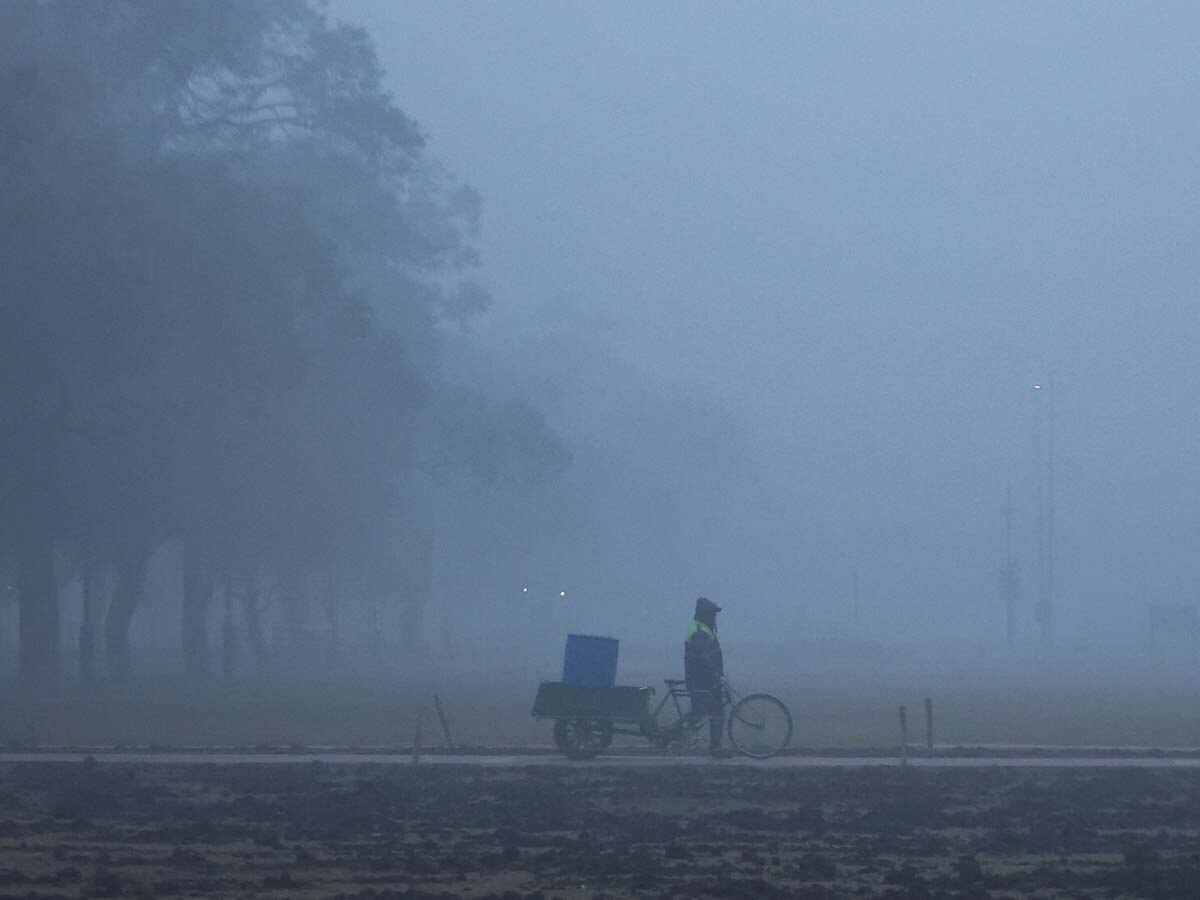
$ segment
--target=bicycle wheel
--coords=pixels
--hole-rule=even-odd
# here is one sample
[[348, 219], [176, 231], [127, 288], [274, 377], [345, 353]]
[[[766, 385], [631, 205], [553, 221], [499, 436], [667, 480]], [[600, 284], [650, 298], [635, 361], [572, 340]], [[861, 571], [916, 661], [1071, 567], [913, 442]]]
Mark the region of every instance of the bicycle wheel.
[[559, 750], [570, 759], [580, 760], [593, 758], [609, 746], [613, 737], [613, 724], [607, 720], [585, 719], [556, 719], [554, 726], [554, 740]]
[[739, 753], [753, 758], [762, 759], [774, 756], [787, 746], [792, 736], [793, 725], [790, 713], [784, 704], [775, 697], [765, 694], [751, 694], [737, 701], [730, 712], [727, 730], [731, 744]]

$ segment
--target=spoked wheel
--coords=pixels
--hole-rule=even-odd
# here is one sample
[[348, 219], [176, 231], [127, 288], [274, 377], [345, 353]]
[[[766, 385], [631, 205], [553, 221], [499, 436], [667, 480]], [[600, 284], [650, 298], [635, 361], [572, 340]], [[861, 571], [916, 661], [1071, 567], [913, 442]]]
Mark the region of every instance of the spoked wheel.
[[579, 760], [594, 758], [611, 744], [613, 736], [613, 724], [607, 720], [587, 719], [556, 719], [554, 727], [554, 739], [557, 747], [567, 758]]
[[728, 724], [728, 733], [731, 744], [739, 752], [752, 758], [763, 759], [776, 755], [788, 745], [792, 735], [793, 725], [790, 713], [784, 704], [775, 697], [765, 694], [751, 694], [740, 699], [732, 708]]

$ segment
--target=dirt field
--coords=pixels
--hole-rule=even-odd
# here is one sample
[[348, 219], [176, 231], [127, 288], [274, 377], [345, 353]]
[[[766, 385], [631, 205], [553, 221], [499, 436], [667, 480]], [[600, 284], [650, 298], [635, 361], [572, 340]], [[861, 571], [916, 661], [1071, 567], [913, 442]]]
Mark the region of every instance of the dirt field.
[[[11, 746], [317, 746], [404, 747], [412, 741], [418, 708], [423, 704], [429, 713], [435, 692], [443, 699], [457, 743], [473, 747], [550, 746], [551, 725], [530, 718], [537, 681], [559, 677], [553, 663], [506, 668], [487, 660], [471, 671], [437, 674], [427, 670], [307, 679], [219, 680], [201, 688], [183, 683], [177, 676], [143, 677], [130, 686], [66, 684], [62, 695], [47, 700], [22, 696], [6, 685], [0, 687], [0, 744]], [[1200, 666], [1151, 669], [1044, 670], [931, 667], [872, 668], [864, 663], [819, 672], [762, 663], [760, 671], [735, 670], [733, 684], [743, 691], [767, 690], [786, 701], [796, 721], [794, 746], [811, 749], [895, 747], [899, 740], [898, 705], [907, 705], [912, 740], [924, 740], [923, 698], [933, 698], [938, 743], [1090, 746], [1200, 747]], [[622, 683], [656, 685], [661, 695], [663, 675], [679, 674], [668, 665], [635, 669], [632, 662], [622, 670]], [[435, 724], [430, 741], [440, 739]]]
[[0, 766], [0, 897], [323, 897], [362, 900], [538, 900], [588, 898], [715, 898], [833, 900], [837, 898], [1195, 898], [1200, 884], [1200, 783], [1191, 772], [1120, 770], [1105, 771], [860, 769], [789, 771], [709, 765], [657, 769], [548, 767], [509, 770], [448, 767], [226, 766], [130, 766], [85, 763]]

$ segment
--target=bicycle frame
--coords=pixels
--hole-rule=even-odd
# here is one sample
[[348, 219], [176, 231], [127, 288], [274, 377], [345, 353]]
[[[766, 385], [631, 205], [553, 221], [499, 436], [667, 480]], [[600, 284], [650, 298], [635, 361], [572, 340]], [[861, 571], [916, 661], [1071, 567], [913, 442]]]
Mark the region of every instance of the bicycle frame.
[[[677, 727], [681, 734], [698, 731], [704, 723], [704, 716], [697, 717], [693, 720], [688, 719], [692, 710], [685, 711], [680, 701], [685, 698], [689, 701], [689, 706], [694, 695], [701, 692], [689, 690], [683, 680], [668, 679], [666, 693], [650, 715], [648, 720], [639, 731], [619, 731], [615, 733], [642, 735], [653, 738], [673, 732]], [[720, 687], [723, 711], [727, 716], [738, 696], [723, 679]], [[674, 705], [675, 719], [666, 729], [660, 726], [660, 717], [668, 702]]]

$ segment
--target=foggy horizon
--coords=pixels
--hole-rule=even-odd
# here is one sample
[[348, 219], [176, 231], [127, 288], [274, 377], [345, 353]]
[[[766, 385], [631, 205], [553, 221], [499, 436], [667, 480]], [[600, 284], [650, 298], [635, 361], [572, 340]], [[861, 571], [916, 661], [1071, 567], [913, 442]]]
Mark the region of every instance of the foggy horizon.
[[[13, 4], [3, 53], [4, 178], [15, 212], [6, 222], [3, 443], [0, 449], [0, 647], [21, 678], [125, 678], [181, 668], [190, 677], [268, 672], [307, 640], [319, 646], [314, 673], [401, 657], [425, 662], [506, 640], [519, 660], [553, 660], [567, 632], [613, 635], [631, 649], [676, 647], [699, 594], [719, 600], [730, 646], [765, 647], [812, 667], [881, 658], [997, 663], [1189, 662], [1196, 638], [1200, 480], [1188, 451], [1200, 438], [1200, 374], [1185, 356], [1195, 342], [1197, 128], [1189, 114], [1199, 78], [1190, 45], [1200, 13], [1185, 5], [936, 6], [760, 3], [752, 7], [489, 5], [343, 0], [314, 4], [267, 1], [180, 11], [134, 1], [123, 19], [100, 5]], [[1002, 584], [1008, 512], [1020, 588], [1010, 649]], [[1150, 647], [1151, 607], [1174, 608], [1182, 623], [1172, 647]], [[1051, 642], [1036, 611], [1052, 595]]]
[[[1147, 603], [1196, 603], [1197, 478], [1187, 450], [1200, 436], [1190, 400], [1200, 386], [1184, 355], [1198, 331], [1187, 293], [1195, 287], [1193, 184], [1198, 135], [1188, 113], [1198, 74], [1185, 62], [1199, 16], [1189, 6], [955, 6], [760, 4], [751, 9], [619, 5], [571, 10], [548, 4], [476, 7], [336, 0], [332, 13], [370, 28], [396, 99], [423, 124], [433, 152], [484, 196], [481, 275], [495, 299], [463, 341], [487, 354], [489, 371], [514, 372], [546, 390], [533, 400], [577, 456], [562, 480], [571, 494], [595, 499], [587, 547], [533, 549], [531, 559], [612, 612], [614, 633], [671, 627], [698, 592], [722, 598], [730, 633], [840, 634], [913, 640], [929, 635], [975, 645], [1004, 640], [996, 573], [1003, 560], [1005, 485], [1014, 488], [1014, 542], [1024, 581], [1023, 626], [1031, 632], [1036, 558], [1032, 384], [1055, 378], [1057, 417], [1056, 641], [1062, 648], [1143, 642]], [[652, 488], [688, 494], [665, 535], [649, 500]], [[860, 621], [848, 616], [853, 569], [859, 570]]]

